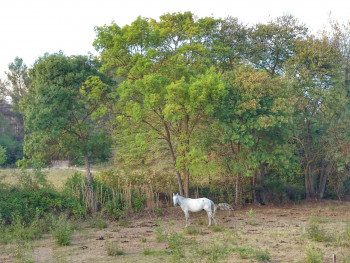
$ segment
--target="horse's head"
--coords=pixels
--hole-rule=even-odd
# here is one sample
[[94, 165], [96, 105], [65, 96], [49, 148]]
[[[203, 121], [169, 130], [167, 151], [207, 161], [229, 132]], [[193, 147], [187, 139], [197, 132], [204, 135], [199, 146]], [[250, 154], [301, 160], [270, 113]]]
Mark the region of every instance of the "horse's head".
[[178, 194], [174, 194], [173, 192], [173, 199], [174, 205], [175, 207], [178, 203]]

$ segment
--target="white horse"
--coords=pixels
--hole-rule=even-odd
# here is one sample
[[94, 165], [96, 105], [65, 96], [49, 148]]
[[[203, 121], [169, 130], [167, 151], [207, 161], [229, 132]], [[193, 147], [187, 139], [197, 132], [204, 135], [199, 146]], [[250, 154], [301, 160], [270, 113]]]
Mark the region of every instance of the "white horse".
[[198, 212], [204, 210], [206, 211], [209, 219], [209, 223], [208, 227], [212, 225], [212, 219], [214, 222], [216, 226], [217, 223], [215, 219], [216, 206], [213, 201], [207, 198], [200, 198], [196, 199], [186, 198], [178, 194], [173, 194], [173, 199], [174, 205], [175, 207], [178, 203], [179, 204], [185, 214], [186, 220], [186, 226], [187, 228], [190, 224], [189, 212]]

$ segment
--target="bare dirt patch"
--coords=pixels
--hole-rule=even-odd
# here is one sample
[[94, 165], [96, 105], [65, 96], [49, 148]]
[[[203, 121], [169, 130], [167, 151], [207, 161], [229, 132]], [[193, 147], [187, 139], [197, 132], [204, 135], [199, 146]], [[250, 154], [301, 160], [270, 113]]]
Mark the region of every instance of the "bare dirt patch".
[[[74, 232], [71, 244], [67, 246], [60, 246], [56, 245], [51, 235], [45, 235], [42, 239], [26, 244], [22, 252], [25, 259], [30, 259], [36, 262], [180, 262], [303, 262], [306, 248], [312, 246], [323, 254], [323, 262], [332, 262], [333, 254], [337, 255], [338, 262], [350, 262], [350, 248], [344, 239], [345, 230], [350, 220], [350, 202], [317, 201], [283, 206], [261, 206], [249, 205], [231, 212], [225, 211], [217, 211], [218, 228], [207, 228], [208, 219], [205, 212], [190, 215], [192, 224], [190, 230], [184, 231], [185, 219], [183, 213], [179, 207], [164, 208], [160, 217], [146, 213], [141, 216], [126, 219], [127, 222], [110, 221], [107, 228], [103, 229], [90, 228], [88, 223], [82, 222], [80, 230]], [[16, 252], [20, 248], [15, 244], [1, 245], [0, 252], [0, 262], [16, 262]], [[321, 241], [314, 241], [308, 235], [307, 231], [311, 217], [325, 232], [329, 238]], [[115, 243], [122, 255], [114, 256], [108, 256], [108, 247]]]

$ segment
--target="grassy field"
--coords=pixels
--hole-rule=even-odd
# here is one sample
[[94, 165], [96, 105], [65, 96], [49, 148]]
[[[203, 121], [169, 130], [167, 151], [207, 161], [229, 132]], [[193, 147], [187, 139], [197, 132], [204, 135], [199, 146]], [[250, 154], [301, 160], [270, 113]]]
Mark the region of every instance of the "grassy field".
[[[297, 204], [282, 206], [260, 206], [248, 205], [232, 212], [224, 211], [217, 211], [218, 226], [214, 227], [207, 227], [208, 220], [205, 212], [191, 214], [191, 227], [184, 229], [185, 219], [180, 207], [170, 207], [159, 210], [156, 215], [150, 212], [144, 212], [131, 216], [119, 221], [110, 221], [98, 217], [82, 221], [74, 221], [73, 234], [70, 244], [66, 246], [58, 245], [52, 234], [46, 234], [40, 239], [28, 242], [13, 242], [0, 246], [0, 262], [82, 262], [86, 263], [99, 262], [276, 262], [332, 262], [335, 254], [337, 262], [350, 263], [350, 202], [325, 201], [301, 202]], [[57, 188], [62, 187], [64, 180], [76, 171], [47, 170], [47, 179], [55, 184]]]

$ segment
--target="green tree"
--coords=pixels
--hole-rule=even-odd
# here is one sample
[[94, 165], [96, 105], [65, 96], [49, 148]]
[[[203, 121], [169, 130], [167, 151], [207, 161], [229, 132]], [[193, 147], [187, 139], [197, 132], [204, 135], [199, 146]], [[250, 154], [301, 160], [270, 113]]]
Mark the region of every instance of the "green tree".
[[[277, 78], [271, 78], [265, 71], [258, 71], [248, 67], [243, 66], [233, 71], [225, 73], [225, 77], [227, 85], [227, 94], [217, 109], [215, 115], [218, 120], [214, 127], [215, 136], [218, 147], [217, 152], [222, 160], [223, 164], [234, 177], [236, 182], [236, 205], [242, 205], [242, 176], [249, 176], [255, 178], [263, 194], [265, 171], [267, 167], [273, 165], [277, 168], [279, 164], [288, 165], [288, 159], [284, 149], [285, 143], [288, 137], [288, 126], [291, 122], [294, 101], [290, 97], [289, 91], [285, 82]], [[265, 202], [263, 196], [260, 201]]]
[[6, 149], [4, 148], [0, 145], [0, 166], [2, 166], [6, 161], [6, 157], [7, 159], [6, 154]]
[[198, 156], [199, 151], [191, 140], [196, 132], [203, 127], [203, 123], [213, 112], [213, 108], [222, 93], [223, 87], [219, 75], [211, 68], [212, 58], [210, 53], [213, 42], [210, 36], [217, 30], [218, 21], [212, 18], [195, 19], [194, 15], [189, 12], [162, 15], [159, 22], [152, 19], [138, 18], [132, 23], [121, 28], [115, 24], [108, 26], [96, 28], [97, 37], [94, 43], [96, 48], [101, 52], [102, 68], [105, 72], [115, 77], [121, 77], [122, 81], [118, 89], [119, 99], [117, 109], [120, 114], [118, 123], [122, 136], [121, 140], [126, 140], [130, 153], [139, 154], [146, 151], [155, 139], [165, 142], [175, 169], [180, 193], [184, 194], [182, 176], [185, 180], [186, 195], [189, 196], [189, 177], [191, 165]]
[[22, 58], [16, 57], [13, 62], [9, 64], [9, 70], [6, 74], [8, 79], [11, 86], [12, 87], [7, 90], [7, 95], [11, 97], [11, 102], [13, 109], [14, 113], [19, 113], [19, 102], [22, 98], [26, 96], [30, 82], [30, 79], [28, 75], [28, 69]]
[[5, 81], [1, 79], [0, 80], [0, 103], [3, 103], [5, 101], [6, 97], [6, 85], [7, 85]]
[[213, 36], [213, 47], [212, 52], [218, 66], [223, 72], [233, 70], [236, 66], [239, 67], [243, 60], [248, 58], [249, 41], [248, 37], [250, 30], [247, 26], [239, 22], [237, 18], [228, 17], [220, 21], [219, 30]]
[[332, 130], [337, 129], [339, 122], [337, 123], [341, 112], [346, 104], [346, 96], [344, 86], [340, 85], [340, 79], [341, 55], [335, 43], [325, 35], [318, 38], [311, 36], [305, 40], [301, 40], [297, 42], [295, 55], [289, 60], [289, 77], [294, 81], [294, 93], [297, 99], [297, 111], [295, 116], [294, 137], [299, 146], [298, 155], [304, 171], [306, 196], [309, 198], [318, 197], [323, 198], [327, 180], [334, 166], [334, 162], [328, 153], [333, 147], [329, 144], [332, 140]]
[[24, 152], [28, 157], [42, 161], [47, 161], [53, 158], [65, 158], [70, 155], [78, 154], [84, 157], [88, 184], [88, 201], [91, 209], [95, 210], [92, 188], [92, 182], [93, 178], [90, 169], [90, 158], [95, 154], [110, 147], [106, 135], [104, 125], [100, 124], [101, 118], [107, 111], [106, 105], [108, 101], [109, 86], [102, 81], [102, 77], [98, 72], [98, 63], [90, 57], [82, 56], [74, 56], [68, 57], [61, 53], [51, 55], [47, 54], [37, 60], [30, 72], [32, 83], [29, 90], [29, 95], [22, 100], [21, 109], [24, 115], [24, 122], [27, 133], [24, 142]]
[[249, 42], [250, 42], [248, 54], [249, 60], [257, 69], [265, 69], [271, 76], [282, 73], [285, 62], [295, 53], [295, 45], [297, 40], [305, 38], [307, 32], [307, 28], [299, 23], [297, 19], [290, 15], [286, 15], [272, 20], [266, 24], [257, 24], [249, 33]]

